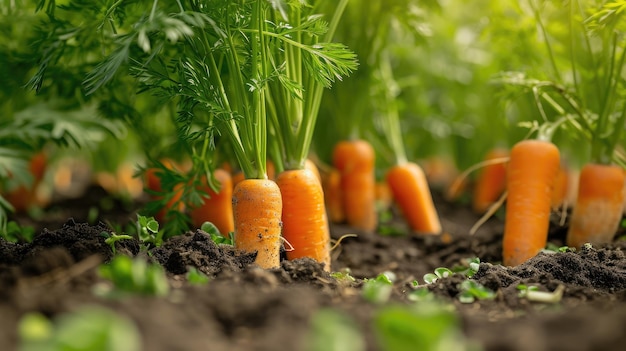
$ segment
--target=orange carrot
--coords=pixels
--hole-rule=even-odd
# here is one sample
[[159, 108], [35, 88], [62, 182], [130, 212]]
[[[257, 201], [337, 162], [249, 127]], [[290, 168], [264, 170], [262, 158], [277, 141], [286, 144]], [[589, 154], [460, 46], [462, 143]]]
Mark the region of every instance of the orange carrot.
[[202, 185], [199, 190], [207, 194], [208, 197], [203, 198], [203, 204], [191, 209], [190, 216], [193, 226], [200, 227], [205, 222], [211, 222], [217, 227], [221, 234], [225, 236], [234, 231], [234, 225], [232, 203], [232, 179], [230, 173], [222, 169], [218, 169], [213, 172], [214, 177], [219, 183], [219, 189], [217, 192], [211, 189], [208, 185], [206, 179], [202, 179]]
[[341, 177], [340, 185], [342, 198], [343, 210], [348, 224], [353, 227], [365, 230], [374, 230], [377, 225], [377, 219], [375, 205], [375, 176], [374, 172], [375, 154], [373, 147], [367, 141], [361, 140], [354, 140], [352, 141], [343, 141], [338, 143], [333, 150], [333, 164], [340, 171]]
[[279, 254], [281, 241], [281, 229], [282, 199], [280, 190], [275, 182], [267, 179], [245, 179], [235, 186], [233, 197], [233, 205], [235, 229], [234, 242], [235, 248], [241, 251], [250, 253], [257, 252], [255, 263], [262, 268], [274, 268], [279, 266]]
[[515, 266], [534, 256], [546, 246], [548, 233], [551, 201], [554, 180], [558, 171], [560, 162], [560, 154], [558, 148], [550, 142], [539, 140], [524, 140], [516, 144], [511, 150], [510, 159], [507, 170], [507, 185], [508, 197], [506, 205], [505, 224], [503, 240], [503, 264], [509, 266]]
[[554, 189], [551, 200], [551, 207], [556, 210], [566, 203], [566, 199], [569, 186], [569, 170], [566, 165], [562, 162], [554, 182]]
[[315, 163], [315, 162], [310, 159], [306, 159], [305, 162], [305, 168], [310, 170], [314, 175], [317, 180], [321, 183], [322, 181], [321, 175], [319, 169]]
[[588, 164], [581, 169], [578, 191], [578, 196], [573, 211], [567, 236], [567, 246], [580, 247], [587, 242], [596, 245], [610, 242], [616, 234], [623, 212], [624, 194], [623, 190], [625, 178], [623, 168], [614, 165]]
[[[180, 200], [184, 192], [184, 183], [179, 183], [174, 186], [173, 191], [173, 195], [169, 198], [164, 206], [154, 216], [157, 221], [162, 222], [166, 219], [167, 212], [171, 210], [177, 203], [177, 211], [185, 211], [184, 203]], [[153, 191], [153, 192], [160, 193], [164, 191], [161, 184], [161, 181], [157, 173], [160, 172], [159, 168], [148, 168], [144, 175], [144, 180], [146, 188]], [[168, 159], [164, 159], [160, 161], [167, 169], [173, 169], [177, 167], [173, 160]], [[153, 200], [160, 200], [163, 198], [159, 195], [153, 195]]]
[[341, 193], [341, 175], [339, 171], [333, 168], [326, 176], [323, 183], [325, 202], [329, 220], [333, 223], [342, 223], [345, 219], [343, 208]]
[[[472, 202], [473, 210], [480, 214], [485, 213], [491, 205], [498, 201], [500, 197], [504, 192], [506, 188], [506, 164], [503, 162], [499, 163], [488, 164], [483, 168], [476, 181], [473, 193]], [[500, 148], [496, 148], [489, 151], [485, 157], [485, 162], [489, 163], [491, 161], [508, 157], [508, 151]]]
[[49, 201], [49, 197], [41, 196], [38, 192], [38, 190], [43, 178], [47, 165], [47, 155], [42, 151], [34, 154], [29, 161], [28, 167], [29, 171], [33, 178], [32, 182], [29, 186], [25, 185], [19, 185], [4, 195], [7, 201], [13, 205], [15, 212], [22, 212], [27, 210], [32, 207], [44, 207]]
[[325, 265], [325, 270], [330, 271], [330, 235], [327, 217], [324, 204], [324, 196], [320, 181], [310, 169], [290, 170], [281, 172], [278, 176], [277, 183], [281, 191], [283, 207], [282, 219], [283, 237], [292, 246], [293, 250], [287, 252], [287, 258], [291, 260], [302, 257], [310, 257]]
[[386, 175], [386, 179], [394, 198], [401, 210], [411, 229], [420, 233], [429, 234], [440, 234], [442, 229], [438, 215], [434, 205], [426, 177], [420, 166], [412, 162], [407, 162], [395, 166], [390, 169]]

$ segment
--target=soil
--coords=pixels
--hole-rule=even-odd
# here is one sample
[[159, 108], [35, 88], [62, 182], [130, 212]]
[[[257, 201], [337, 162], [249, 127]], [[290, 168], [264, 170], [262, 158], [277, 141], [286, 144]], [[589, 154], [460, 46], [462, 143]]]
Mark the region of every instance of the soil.
[[[503, 223], [497, 216], [489, 220], [473, 236], [467, 233], [478, 217], [463, 204], [451, 204], [436, 198], [445, 234], [440, 236], [383, 235], [388, 232], [407, 232], [397, 216], [375, 233], [356, 232], [345, 226], [332, 226], [332, 235], [336, 239], [348, 234], [333, 252], [333, 271], [349, 271], [354, 280], [336, 279], [311, 259], [283, 261], [280, 268], [264, 271], [251, 264], [254, 257], [236, 254], [230, 246], [214, 244], [207, 233], [197, 230], [167, 240], [161, 247], [142, 252], [136, 240], [123, 240], [116, 243], [116, 254], [143, 257], [164, 267], [172, 290], [166, 297], [148, 297], [137, 295], [111, 299], [95, 295], [92, 288], [102, 281], [97, 268], [101, 262], [107, 262], [115, 255], [102, 234], [114, 230], [107, 223], [87, 223], [90, 208], [101, 206], [103, 194], [97, 189], [91, 189], [89, 197], [59, 203], [50, 208], [35, 222], [19, 218], [23, 223], [35, 225], [39, 234], [31, 243], [10, 243], [0, 239], [0, 350], [15, 350], [19, 344], [17, 324], [27, 312], [39, 312], [52, 319], [87, 305], [103, 306], [131, 319], [140, 330], [142, 350], [305, 350], [313, 316], [330, 307], [354, 322], [364, 339], [367, 350], [383, 350], [371, 323], [376, 313], [389, 304], [411, 305], [409, 296], [415, 288], [414, 280], [424, 285], [422, 277], [436, 268], [462, 266], [472, 257], [480, 258], [480, 269], [471, 279], [494, 291], [495, 299], [463, 303], [458, 298], [461, 282], [467, 279], [463, 274], [455, 274], [426, 286], [437, 298], [454, 307], [458, 313], [463, 334], [469, 342], [485, 350], [619, 350], [626, 341], [626, 258], [623, 251], [626, 242], [618, 240], [607, 246], [555, 253], [542, 253], [518, 267], [508, 268], [500, 266]], [[390, 301], [385, 305], [368, 302], [361, 293], [364, 280], [388, 271], [395, 275]], [[110, 211], [99, 211], [99, 220], [111, 223], [124, 223], [135, 218], [133, 205], [108, 199]], [[519, 284], [533, 285], [548, 293], [563, 288], [563, 298], [557, 303], [538, 303], [519, 297]], [[562, 245], [567, 226], [560, 226], [556, 217], [548, 239], [556, 246]], [[210, 277], [207, 285], [192, 285], [185, 278], [191, 266]]]

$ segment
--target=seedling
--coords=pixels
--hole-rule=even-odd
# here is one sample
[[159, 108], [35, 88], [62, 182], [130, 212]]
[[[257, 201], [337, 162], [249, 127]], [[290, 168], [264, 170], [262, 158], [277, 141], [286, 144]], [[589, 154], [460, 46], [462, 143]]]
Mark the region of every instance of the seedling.
[[115, 243], [121, 240], [129, 240], [133, 239], [132, 236], [124, 234], [117, 234], [114, 232], [101, 231], [101, 236], [105, 237], [105, 243], [109, 245], [110, 246], [113, 253], [114, 254], [116, 254], [116, 250]]
[[322, 309], [312, 317], [311, 326], [307, 339], [307, 351], [361, 351], [366, 350], [365, 343], [362, 335], [351, 320], [343, 314], [333, 310], [327, 309]]
[[223, 236], [219, 231], [219, 230], [213, 223], [209, 222], [204, 222], [201, 227], [201, 230], [205, 232], [210, 235], [212, 241], [219, 245], [219, 244], [232, 245], [234, 240], [233, 235], [235, 233], [228, 233], [228, 237]]
[[380, 273], [375, 279], [365, 279], [362, 291], [362, 296], [368, 301], [373, 303], [380, 304], [387, 302], [391, 294], [393, 287], [393, 280], [395, 280], [395, 275], [391, 272]]
[[44, 316], [38, 313], [30, 313], [23, 316], [18, 325], [18, 330], [20, 341], [20, 351], [66, 351], [81, 350], [104, 351], [139, 351], [141, 347], [140, 335], [138, 329], [130, 320], [102, 307], [84, 307], [75, 312], [61, 316], [53, 322], [49, 320]]
[[22, 226], [18, 223], [14, 221], [9, 221], [6, 226], [6, 228], [4, 231], [0, 231], [0, 237], [1, 237], [10, 242], [31, 242], [34, 236], [35, 232], [34, 228], [30, 226]]
[[116, 256], [109, 264], [101, 265], [99, 271], [101, 276], [113, 283], [113, 287], [99, 285], [96, 293], [101, 295], [113, 297], [130, 293], [145, 295], [160, 296], [166, 296], [169, 292], [169, 285], [162, 267], [156, 264], [150, 264], [142, 259], [132, 259], [126, 256]]
[[472, 346], [463, 337], [460, 328], [460, 321], [452, 308], [434, 302], [426, 304], [416, 304], [409, 306], [389, 306], [378, 312], [375, 318], [375, 331], [379, 341], [380, 349], [385, 351], [414, 350], [470, 350]]
[[447, 277], [453, 274], [460, 274], [470, 278], [479, 270], [480, 264], [480, 258], [473, 258], [468, 260], [467, 261], [467, 266], [462, 266], [454, 267], [451, 269], [443, 267], [439, 267], [434, 270], [434, 273], [429, 273], [425, 274], [423, 278], [426, 284], [431, 284], [437, 281], [438, 279]]
[[473, 303], [476, 299], [481, 300], [489, 300], [495, 298], [495, 293], [491, 290], [485, 287], [481, 284], [476, 281], [467, 279], [460, 284], [460, 288], [461, 292], [458, 296], [459, 301], [462, 303]]
[[152, 217], [148, 217], [137, 214], [137, 218], [136, 227], [137, 233], [139, 240], [143, 243], [151, 244], [158, 247], [162, 244], [163, 238], [163, 232], [159, 230], [159, 223]]
[[350, 283], [355, 282], [356, 280], [352, 275], [351, 277], [351, 272], [349, 268], [345, 268], [345, 269], [336, 272], [332, 272], [330, 275], [334, 278], [339, 281]]
[[195, 267], [189, 267], [186, 276], [188, 282], [193, 285], [206, 285], [209, 281], [209, 277], [200, 271]]
[[524, 284], [521, 284], [516, 287], [520, 291], [518, 296], [521, 298], [525, 298], [530, 301], [536, 302], [547, 303], [558, 303], [561, 301], [565, 287], [562, 285], [560, 285], [552, 292], [539, 291], [539, 288], [536, 286], [528, 286]]

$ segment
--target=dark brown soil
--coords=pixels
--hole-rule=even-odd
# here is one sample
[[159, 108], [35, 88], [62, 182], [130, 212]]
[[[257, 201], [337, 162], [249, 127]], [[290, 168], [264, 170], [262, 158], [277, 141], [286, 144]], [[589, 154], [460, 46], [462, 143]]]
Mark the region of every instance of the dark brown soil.
[[[619, 350], [626, 341], [626, 260], [623, 250], [625, 242], [617, 241], [609, 246], [557, 253], [542, 253], [518, 267], [506, 268], [500, 265], [502, 222], [496, 218], [490, 220], [473, 236], [466, 234], [478, 218], [464, 206], [437, 202], [447, 236], [386, 236], [379, 233], [360, 233], [343, 226], [332, 227], [334, 239], [351, 232], [358, 237], [345, 237], [333, 254], [333, 271], [348, 271], [356, 279], [351, 282], [334, 278], [312, 260], [283, 261], [280, 269], [262, 270], [250, 264], [254, 257], [238, 255], [228, 246], [214, 244], [206, 233], [198, 230], [168, 240], [160, 247], [144, 252], [136, 240], [123, 240], [116, 243], [117, 254], [146, 257], [165, 267], [172, 290], [166, 298], [131, 296], [119, 299], [108, 299], [92, 294], [93, 285], [102, 280], [96, 267], [114, 256], [102, 233], [113, 230], [103, 223], [86, 224], [85, 206], [77, 206], [75, 219], [56, 225], [51, 219], [32, 243], [16, 244], [0, 241], [0, 350], [14, 350], [19, 346], [17, 326], [21, 316], [35, 310], [51, 318], [94, 304], [107, 307], [131, 319], [139, 327], [143, 350], [306, 350], [306, 338], [311, 326], [311, 318], [320, 310], [331, 307], [355, 322], [366, 342], [368, 350], [382, 350], [372, 328], [372, 319], [376, 312], [385, 307], [366, 301], [361, 294], [362, 281], [387, 271], [393, 272], [396, 277], [390, 303], [415, 304], [407, 298], [414, 289], [414, 281], [423, 285], [423, 276], [438, 267], [452, 267], [466, 264], [468, 258], [479, 257], [481, 262], [479, 271], [471, 278], [496, 292], [494, 300], [479, 300], [471, 304], [459, 302], [460, 283], [468, 278], [457, 273], [427, 286], [438, 298], [456, 307], [461, 319], [463, 331], [467, 338], [487, 350]], [[518, 284], [534, 285], [544, 291], [554, 291], [560, 286], [564, 287], [563, 299], [555, 304], [532, 302], [519, 297]], [[208, 284], [199, 286], [189, 284], [184, 277], [191, 266], [212, 278]], [[561, 246], [565, 229], [554, 224], [549, 241]], [[133, 219], [132, 206], [124, 211], [111, 211], [114, 220]], [[402, 228], [401, 221], [387, 224]]]

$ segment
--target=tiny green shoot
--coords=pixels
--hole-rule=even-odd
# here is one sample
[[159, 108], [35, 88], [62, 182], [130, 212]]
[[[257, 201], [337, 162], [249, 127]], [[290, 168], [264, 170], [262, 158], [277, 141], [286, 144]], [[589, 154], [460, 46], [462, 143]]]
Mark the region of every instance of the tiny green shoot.
[[116, 256], [109, 264], [105, 264], [100, 266], [99, 272], [102, 277], [112, 282], [113, 286], [98, 285], [96, 293], [103, 296], [114, 297], [130, 293], [153, 296], [166, 296], [169, 292], [169, 285], [162, 267], [157, 264], [150, 264], [142, 259], [132, 259], [127, 256]]
[[163, 240], [163, 231], [159, 231], [159, 223], [152, 217], [148, 217], [137, 214], [136, 229], [139, 240], [143, 243], [148, 243], [158, 247], [162, 244]]
[[365, 342], [361, 333], [354, 324], [354, 322], [345, 315], [334, 310], [326, 309], [322, 309], [314, 314], [311, 321], [311, 328], [307, 336], [306, 351], [361, 351], [366, 350]]
[[330, 275], [334, 278], [339, 281], [351, 283], [355, 282], [356, 280], [351, 274], [350, 268], [346, 268], [340, 271], [332, 272]]
[[565, 288], [565, 285], [560, 285], [552, 292], [540, 291], [537, 286], [528, 286], [523, 284], [519, 284], [516, 288], [520, 291], [518, 296], [534, 302], [549, 303], [559, 303], [562, 299]]
[[212, 240], [216, 244], [234, 245], [234, 241], [233, 232], [229, 233], [228, 237], [223, 236], [219, 231], [219, 230], [213, 223], [209, 222], [204, 222], [201, 226], [201, 230], [209, 234]]
[[189, 267], [186, 276], [188, 282], [193, 285], [205, 285], [209, 282], [210, 278], [200, 271], [195, 267]]
[[473, 303], [476, 299], [481, 300], [489, 300], [495, 298], [496, 294], [491, 290], [485, 287], [481, 284], [474, 280], [468, 280], [463, 281], [460, 285], [461, 292], [458, 296], [458, 298], [461, 303]]
[[6, 226], [6, 230], [0, 232], [0, 237], [1, 237], [10, 242], [31, 242], [33, 238], [35, 233], [35, 229], [31, 226], [23, 226], [18, 223], [14, 221], [9, 221]]
[[380, 273], [375, 279], [365, 279], [362, 289], [362, 296], [368, 301], [377, 304], [381, 304], [387, 302], [390, 296], [393, 289], [393, 280], [395, 280], [395, 275], [391, 272]]
[[124, 240], [129, 240], [133, 239], [133, 237], [129, 235], [123, 234], [117, 234], [114, 232], [101, 231], [101, 236], [105, 237], [105, 243], [109, 245], [114, 255], [116, 254], [116, 249], [115, 245], [117, 241]]
[[141, 338], [137, 327], [131, 320], [102, 307], [85, 306], [74, 312], [60, 316], [52, 322], [40, 313], [28, 313], [21, 318], [18, 325], [18, 332], [20, 340], [19, 351], [72, 351], [79, 350], [102, 351], [139, 351], [141, 347]]

